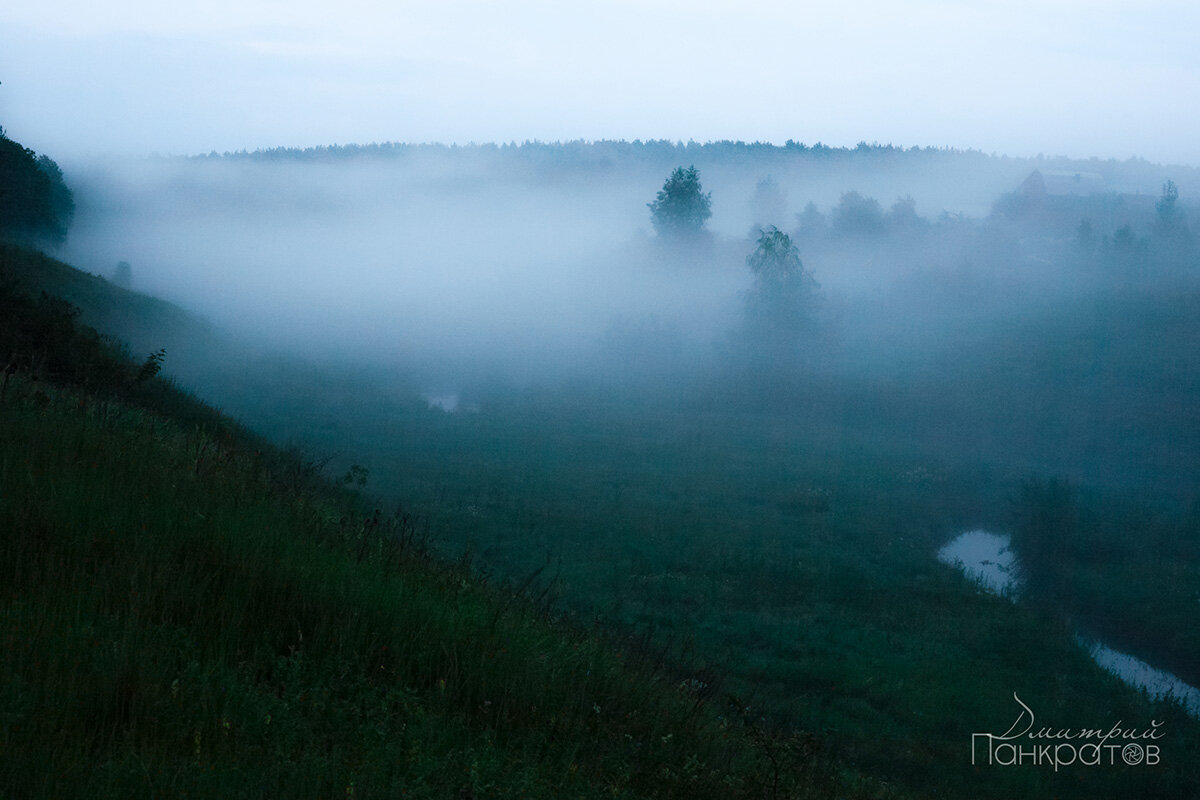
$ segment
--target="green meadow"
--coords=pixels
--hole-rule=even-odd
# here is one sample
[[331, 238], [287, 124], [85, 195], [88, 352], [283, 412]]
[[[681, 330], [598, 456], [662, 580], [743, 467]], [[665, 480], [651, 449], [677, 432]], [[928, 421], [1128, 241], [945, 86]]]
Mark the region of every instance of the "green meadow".
[[[1169, 703], [1155, 703], [1094, 665], [1073, 636], [1079, 624], [1187, 677], [1196, 652], [1189, 622], [1197, 586], [1194, 512], [1132, 486], [1081, 487], [1071, 497], [1076, 525], [1044, 552], [1065, 558], [1018, 604], [987, 594], [933, 555], [963, 529], [1018, 529], [1029, 483], [1054, 452], [1015, 457], [1003, 427], [1028, 410], [1004, 396], [983, 411], [994, 437], [960, 451], [932, 432], [979, 421], [946, 416], [938, 387], [909, 386], [907, 397], [837, 379], [779, 385], [770, 403], [753, 393], [755, 375], [709, 373], [667, 392], [620, 392], [601, 382], [579, 381], [548, 389], [482, 383], [453, 414], [399, 391], [376, 371], [265, 358], [233, 369], [213, 394], [238, 413], [251, 432], [165, 381], [81, 324], [104, 313], [178, 332], [183, 313], [18, 248], [3, 250], [8, 344], [20, 366], [5, 377], [0, 475], [4, 546], [4, 721], [0, 771], [7, 796], [848, 797], [1189, 796], [1196, 791], [1200, 724]], [[1006, 731], [1021, 712], [1014, 693], [1052, 728], [1162, 725], [1159, 763], [1070, 767], [972, 765], [972, 733]], [[1145, 373], [1113, 369], [1093, 373], [1134, 403]], [[1129, 335], [1155, 341], [1179, 316], [1145, 316]], [[1056, 316], [1037, 341], [1053, 351], [1055, 324], [1079, 330]], [[45, 284], [66, 295], [81, 313], [38, 294]]]
[[[57, 165], [5, 139], [3, 168], [22, 178], [0, 200], [0, 697], [0, 797], [855, 798], [1190, 798], [1200, 795], [1200, 721], [1177, 698], [1152, 696], [1096, 665], [1085, 642], [1098, 641], [1200, 686], [1200, 325], [1200, 253], [1180, 191], [1144, 162], [1088, 162], [1087, 194], [1077, 164], [919, 148], [617, 142], [458, 147], [387, 145], [149, 160], [136, 173], [88, 172], [76, 204]], [[1010, 536], [1019, 589], [1002, 598], [936, 558], [945, 543], [976, 529]], [[991, 212], [921, 217], [910, 194], [885, 207], [847, 182], [888, 192], [911, 185], [923, 198]], [[826, 203], [789, 214], [786, 184]]]

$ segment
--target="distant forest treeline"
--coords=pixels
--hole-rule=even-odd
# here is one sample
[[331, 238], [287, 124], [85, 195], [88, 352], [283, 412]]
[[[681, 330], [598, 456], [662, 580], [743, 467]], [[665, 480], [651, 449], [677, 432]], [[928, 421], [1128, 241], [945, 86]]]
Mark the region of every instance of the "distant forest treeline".
[[808, 154], [815, 157], [834, 158], [867, 154], [882, 154], [943, 153], [989, 157], [981, 151], [915, 146], [908, 149], [900, 146], [861, 142], [854, 148], [828, 146], [820, 142], [810, 145], [789, 139], [783, 146], [770, 143], [726, 140], [705, 143], [664, 140], [580, 140], [545, 142], [530, 139], [522, 142], [453, 144], [393, 142], [321, 146], [305, 148], [280, 147], [256, 150], [219, 153], [214, 151], [197, 157], [305, 158], [350, 157], [365, 155], [401, 154], [412, 152], [490, 152], [547, 155], [566, 158], [596, 155], [617, 157], [644, 156], [693, 156], [697, 154], [716, 155], [721, 157]]
[[363, 158], [470, 155], [493, 158], [527, 168], [594, 169], [640, 163], [650, 166], [683, 164], [741, 166], [762, 170], [794, 167], [802, 164], [891, 168], [935, 163], [963, 168], [1001, 166], [1099, 175], [1113, 189], [1128, 192], [1141, 185], [1148, 191], [1170, 177], [1187, 193], [1200, 190], [1200, 167], [1155, 164], [1137, 156], [1125, 160], [1058, 156], [1018, 157], [986, 153], [977, 149], [925, 146], [908, 147], [862, 141], [853, 147], [833, 147], [820, 142], [810, 145], [790, 139], [783, 144], [726, 140], [707, 142], [639, 139], [550, 142], [537, 141], [457, 144], [385, 142], [293, 148], [286, 147], [197, 155], [197, 159], [230, 159], [316, 161]]

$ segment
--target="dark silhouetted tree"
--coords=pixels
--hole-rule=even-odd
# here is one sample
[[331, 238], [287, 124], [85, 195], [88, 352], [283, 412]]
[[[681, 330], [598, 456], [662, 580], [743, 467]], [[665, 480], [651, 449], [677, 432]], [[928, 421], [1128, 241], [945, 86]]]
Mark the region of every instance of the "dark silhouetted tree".
[[74, 213], [74, 203], [71, 192], [64, 183], [61, 171], [54, 161], [45, 156], [41, 156], [9, 139], [0, 132], [0, 237], [38, 239], [58, 243], [64, 241]]
[[657, 195], [655, 201], [647, 204], [651, 211], [653, 227], [658, 235], [675, 238], [694, 237], [701, 233], [707, 220], [711, 217], [711, 193], [703, 193], [698, 172], [693, 165], [686, 169], [679, 167], [672, 172]]
[[803, 270], [798, 250], [789, 236], [772, 226], [762, 232], [758, 239], [755, 250], [747, 258], [747, 265], [760, 283], [775, 284], [782, 282], [799, 273]]
[[1191, 238], [1184, 214], [1179, 204], [1179, 191], [1177, 185], [1169, 179], [1163, 186], [1161, 195], [1155, 206], [1157, 217], [1155, 224], [1155, 232], [1158, 236], [1176, 240], [1176, 246]]
[[818, 284], [803, 267], [798, 250], [787, 234], [771, 226], [759, 236], [755, 249], [745, 260], [755, 279], [754, 285], [746, 297], [746, 322], [748, 331], [757, 344], [767, 344], [775, 348], [791, 348], [799, 343], [800, 334], [812, 327], [818, 299]]
[[1178, 198], [1179, 194], [1177, 185], [1169, 179], [1163, 186], [1161, 196], [1155, 205], [1159, 224], [1165, 228], [1174, 227], [1178, 222], [1180, 215], [1178, 208]]
[[1181, 267], [1195, 264], [1195, 243], [1179, 204], [1179, 191], [1177, 185], [1169, 179], [1163, 186], [1161, 195], [1155, 206], [1156, 210], [1156, 219], [1154, 223], [1152, 248], [1155, 254], [1155, 260], [1164, 267]]

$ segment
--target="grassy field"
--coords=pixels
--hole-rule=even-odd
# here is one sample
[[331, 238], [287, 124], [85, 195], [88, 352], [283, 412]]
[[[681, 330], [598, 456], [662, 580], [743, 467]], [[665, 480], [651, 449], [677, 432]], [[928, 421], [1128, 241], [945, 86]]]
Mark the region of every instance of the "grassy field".
[[[1190, 678], [1198, 651], [1190, 621], [1200, 583], [1191, 497], [1195, 367], [1185, 309], [1196, 308], [1192, 291], [1106, 292], [1026, 311], [1013, 327], [984, 326], [916, 364], [894, 366], [874, 380], [826, 374], [768, 397], [750, 376], [642, 394], [585, 382], [543, 389], [481, 385], [470, 397], [472, 407], [453, 414], [423, 404], [412, 387], [382, 393], [390, 378], [312, 367], [278, 373], [235, 404], [276, 437], [307, 441], [319, 451], [349, 453], [371, 468], [371, 489], [427, 516], [443, 553], [469, 552], [477, 568], [552, 597], [577, 614], [626, 630], [650, 630], [677, 662], [722, 675], [722, 689], [750, 698], [774, 719], [826, 737], [838, 758], [907, 791], [1004, 798], [1019, 792], [1087, 795], [1099, 784], [1165, 796], [1194, 780], [1196, 723], [1170, 711], [1138, 705], [1137, 695], [1091, 664], [1073, 636], [1077, 628]], [[1171, 718], [1184, 746], [1174, 756], [1178, 773], [1121, 770], [1052, 776], [979, 772], [964, 757], [970, 733], [1009, 716], [1015, 691], [1065, 727], [1075, 720]], [[1092, 522], [1077, 532], [1055, 532], [1072, 544], [1050, 549], [1063, 589], [1054, 595], [1035, 593], [1018, 606], [983, 595], [933, 557], [940, 545], [967, 529], [1014, 530], [1026, 480], [1057, 473], [1086, 488], [1079, 498]]]
[[[1200, 724], [1167, 705], [1151, 703], [1090, 663], [1059, 605], [992, 598], [934, 559], [937, 547], [967, 527], [1007, 528], [1032, 460], [996, 458], [1005, 417], [964, 451], [926, 434], [948, 422], [934, 387], [805, 387], [774, 403], [728, 402], [738, 391], [670, 394], [671, 403], [588, 384], [542, 389], [480, 385], [459, 414], [430, 408], [404, 380], [363, 371], [272, 361], [238, 368], [212, 395], [268, 437], [332, 455], [331, 478], [360, 463], [370, 471], [365, 493], [379, 508], [403, 510], [376, 516], [347, 490], [318, 489], [313, 459], [289, 459], [151, 413], [15, 376], [4, 403], [3, 510], [5, 522], [7, 705], [4, 775], [16, 795], [83, 794], [89, 781], [110, 781], [110, 793], [283, 794], [382, 793], [404, 785], [416, 796], [639, 795], [986, 797], [1192, 797], [1200, 786]], [[1162, 761], [1154, 766], [984, 767], [971, 765], [971, 734], [1006, 730], [1020, 711], [1014, 692], [1053, 728], [1163, 724]], [[1192, 567], [1184, 547], [1162, 557], [1162, 607], [1169, 620], [1185, 620]], [[1133, 588], [1108, 589], [1097, 579], [1095, 596], [1143, 601]], [[1129, 578], [1115, 556], [1105, 562], [1121, 588]], [[1008, 394], [991, 405], [1019, 418]], [[1161, 498], [1161, 518], [1180, 518]]]
[[979, 797], [1092, 791], [1084, 776], [981, 773], [968, 764], [970, 733], [1012, 718], [1014, 690], [1054, 720], [1169, 718], [1184, 747], [1175, 752], [1177, 775], [1107, 772], [1097, 779], [1144, 793], [1194, 774], [1196, 723], [1172, 711], [1144, 707], [1134, 693], [1097, 669], [1074, 642], [1067, 620], [1035, 604], [1015, 606], [980, 592], [932, 557], [938, 547], [964, 528], [1008, 526], [1016, 478], [998, 471], [882, 452], [871, 436], [839, 435], [795, 417], [607, 408], [588, 402], [574, 408], [562, 398], [525, 398], [509, 412], [485, 404], [477, 415], [442, 415], [385, 437], [405, 458], [393, 474], [372, 461], [373, 475], [415, 507], [430, 510], [438, 540], [448, 554], [467, 549], [480, 567], [553, 593], [574, 612], [632, 630], [651, 629], [676, 660], [722, 676], [722, 689], [750, 701], [779, 721], [825, 737], [839, 759], [908, 791]]
[[[5, 797], [305, 796], [524, 797], [885, 796], [875, 781], [839, 774], [815, 740], [774, 728], [750, 709], [728, 706], [684, 673], [666, 669], [651, 647], [633, 638], [600, 635], [431, 554], [409, 516], [372, 513], [351, 489], [321, 479], [312, 463], [279, 451], [157, 379], [138, 379], [141, 371], [72, 320], [70, 308], [5, 292], [5, 339], [19, 368], [5, 374], [0, 402], [0, 708], [0, 786]], [[54, 341], [33, 334], [55, 331]]]

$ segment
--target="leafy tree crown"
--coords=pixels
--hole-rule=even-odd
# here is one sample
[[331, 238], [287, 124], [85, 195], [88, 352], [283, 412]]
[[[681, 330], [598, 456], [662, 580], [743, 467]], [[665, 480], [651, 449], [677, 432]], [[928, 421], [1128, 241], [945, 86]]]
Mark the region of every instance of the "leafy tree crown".
[[760, 281], [782, 281], [801, 273], [802, 265], [798, 249], [792, 242], [788, 235], [772, 226], [763, 231], [758, 239], [756, 248], [747, 258], [747, 265]]
[[711, 193], [703, 193], [698, 173], [693, 165], [687, 168], [678, 167], [670, 175], [652, 203], [647, 204], [651, 211], [653, 227], [659, 235], [693, 235], [702, 231], [706, 222], [711, 216]]
[[832, 221], [834, 229], [843, 234], [852, 235], [874, 234], [882, 231], [884, 227], [884, 218], [882, 208], [876, 199], [864, 196], [856, 191], [850, 191], [842, 195], [832, 214]]
[[745, 260], [755, 277], [755, 285], [745, 296], [746, 331], [757, 343], [778, 354], [784, 351], [791, 352], [799, 345], [803, 332], [812, 330], [815, 320], [815, 312], [820, 301], [818, 284], [802, 265], [798, 250], [788, 235], [770, 226], [760, 234], [754, 251]]

